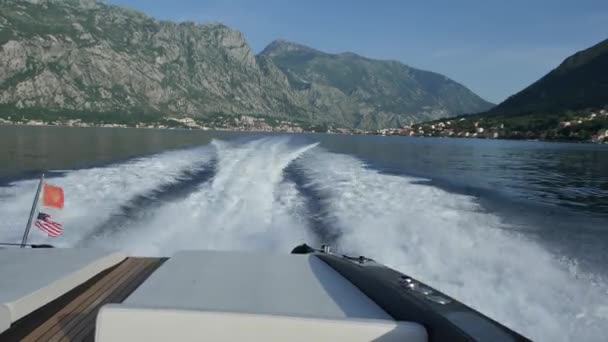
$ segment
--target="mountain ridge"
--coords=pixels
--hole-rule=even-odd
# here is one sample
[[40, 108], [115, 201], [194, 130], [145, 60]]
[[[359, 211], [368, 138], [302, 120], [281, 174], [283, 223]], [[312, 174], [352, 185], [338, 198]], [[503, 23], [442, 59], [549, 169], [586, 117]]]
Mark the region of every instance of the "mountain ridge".
[[608, 143], [608, 79], [604, 76], [608, 74], [608, 38], [586, 49], [579, 51], [568, 57], [558, 66], [530, 85], [507, 99], [497, 106], [487, 112], [448, 120], [436, 120], [422, 123], [414, 127], [412, 135], [515, 139], [535, 139], [561, 141], [580, 141]]
[[[443, 75], [429, 71], [417, 69], [398, 61], [373, 59], [350, 52], [330, 53], [322, 51], [300, 44], [281, 39], [271, 42], [259, 55], [268, 55], [287, 76], [294, 87], [307, 87], [311, 82], [336, 88], [355, 101], [387, 113], [399, 114], [402, 121], [417, 121], [421, 118], [448, 116], [452, 114], [462, 114], [483, 111], [494, 105], [477, 96], [467, 88]], [[460, 99], [469, 103], [459, 103]], [[457, 92], [458, 96], [449, 97]]]
[[[27, 115], [32, 112], [75, 113], [84, 117], [92, 116], [109, 119], [127, 117], [190, 117], [204, 119], [216, 115], [260, 115], [349, 128], [353, 127], [371, 129], [466, 113], [471, 109], [484, 110], [491, 105], [460, 84], [442, 75], [411, 68], [399, 62], [374, 60], [351, 53], [330, 54], [296, 43], [278, 39], [256, 56], [241, 32], [218, 23], [204, 24], [158, 20], [135, 10], [92, 0], [4, 0], [0, 5], [0, 116]], [[285, 53], [303, 53], [325, 57], [329, 66], [320, 75], [332, 82], [314, 80], [308, 83], [296, 73], [287, 71], [276, 61]], [[371, 83], [348, 75], [336, 76], [333, 70], [344, 70], [358, 67]], [[402, 79], [393, 75], [391, 70], [397, 70]]]
[[589, 108], [598, 108], [608, 104], [608, 80], [602, 77], [608, 70], [608, 38], [588, 48], [579, 51], [565, 59], [561, 64], [527, 87], [513, 95], [490, 110], [489, 114], [513, 115], [570, 110], [577, 110]]

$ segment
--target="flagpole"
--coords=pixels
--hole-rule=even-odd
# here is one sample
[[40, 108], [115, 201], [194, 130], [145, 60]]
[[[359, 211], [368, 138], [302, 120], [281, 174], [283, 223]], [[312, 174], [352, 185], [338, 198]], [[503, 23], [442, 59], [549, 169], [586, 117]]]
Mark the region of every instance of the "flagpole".
[[30, 214], [24, 233], [20, 247], [20, 248], [24, 248], [26, 246], [29, 233], [36, 210], [42, 187], [42, 186], [44, 182], [44, 173], [42, 173], [40, 180], [35, 197], [33, 203], [30, 213]]
[[[55, 247], [49, 244], [26, 244], [26, 247], [37, 248], [53, 248]], [[17, 246], [21, 246], [21, 244], [19, 243], [8, 243], [0, 242], [0, 246], [8, 246], [12, 247]]]

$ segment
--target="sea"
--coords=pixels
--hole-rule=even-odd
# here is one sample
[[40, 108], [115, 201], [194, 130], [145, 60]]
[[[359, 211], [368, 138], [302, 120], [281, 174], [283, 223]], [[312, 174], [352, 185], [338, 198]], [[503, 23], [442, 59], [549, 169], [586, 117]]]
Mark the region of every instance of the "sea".
[[328, 243], [338, 253], [367, 256], [418, 279], [446, 293], [532, 339], [540, 341], [605, 341], [608, 335], [608, 145], [517, 141], [324, 134], [278, 134], [214, 131], [6, 126], [0, 126], [0, 242], [20, 242], [41, 172], [45, 173], [48, 183], [64, 187], [66, 202], [59, 219], [65, 230], [59, 238], [49, 238], [33, 227], [30, 243], [49, 243], [59, 247], [87, 247], [121, 249], [135, 256], [168, 256], [185, 249], [245, 250], [287, 253], [295, 246], [305, 242], [316, 247]]

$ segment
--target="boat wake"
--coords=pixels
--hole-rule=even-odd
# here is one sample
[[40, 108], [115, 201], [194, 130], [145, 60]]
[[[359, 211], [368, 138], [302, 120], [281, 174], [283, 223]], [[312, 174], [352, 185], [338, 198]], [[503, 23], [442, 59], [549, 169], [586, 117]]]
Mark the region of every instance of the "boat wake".
[[[286, 137], [270, 137], [246, 142], [214, 141], [207, 146], [144, 157], [105, 167], [68, 171], [51, 181], [65, 188], [66, 204], [61, 221], [64, 225], [64, 235], [54, 241], [33, 229], [31, 241], [37, 243], [52, 243], [58, 246], [82, 246], [118, 248], [137, 255], [167, 255], [185, 249], [263, 250], [287, 254], [293, 246], [303, 242], [318, 245], [326, 241], [343, 253], [368, 256], [430, 284], [535, 340], [556, 341], [565, 340], [596, 341], [604, 338], [608, 324], [608, 294], [606, 284], [600, 276], [584, 274], [549, 251], [509, 228], [499, 217], [483, 209], [473, 197], [451, 193], [429, 185], [421, 179], [380, 173], [355, 157], [327, 152], [315, 144], [300, 144]], [[0, 239], [9, 242], [19, 242], [37, 180], [18, 181], [0, 189]]]

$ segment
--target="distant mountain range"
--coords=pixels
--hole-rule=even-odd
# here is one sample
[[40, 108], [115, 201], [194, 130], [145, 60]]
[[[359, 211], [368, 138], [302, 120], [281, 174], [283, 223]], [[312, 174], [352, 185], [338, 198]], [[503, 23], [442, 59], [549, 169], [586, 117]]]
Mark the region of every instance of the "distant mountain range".
[[336, 112], [346, 115], [357, 113], [355, 117], [342, 120], [348, 121], [356, 120], [353, 125], [367, 127], [397, 126], [403, 123], [415, 122], [434, 118], [452, 116], [456, 113], [473, 113], [488, 109], [493, 106], [460, 84], [442, 75], [409, 67], [397, 61], [383, 61], [366, 58], [353, 53], [330, 54], [302, 45], [278, 39], [266, 47], [259, 56], [268, 56], [287, 77], [291, 88], [311, 93], [310, 104], [324, 112]]
[[489, 111], [489, 114], [518, 115], [537, 113], [545, 113], [550, 114], [567, 110], [576, 110], [608, 106], [608, 39], [607, 39], [587, 49], [570, 56], [555, 69], [525, 89], [512, 96]]
[[219, 115], [256, 115], [351, 128], [371, 129], [488, 110], [492, 105], [458, 83], [442, 75], [409, 67], [399, 62], [373, 60], [350, 53], [331, 54], [286, 41], [274, 41], [257, 57], [239, 32], [220, 24], [201, 25], [187, 22], [177, 23], [156, 20], [136, 11], [91, 0], [2, 0], [0, 4], [0, 116], [47, 116], [79, 118], [102, 118], [107, 121], [129, 119], [138, 120], [162, 117], [180, 117], [207, 118]]

